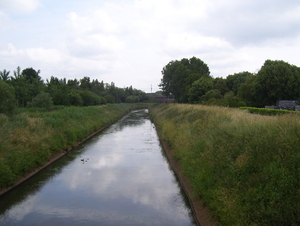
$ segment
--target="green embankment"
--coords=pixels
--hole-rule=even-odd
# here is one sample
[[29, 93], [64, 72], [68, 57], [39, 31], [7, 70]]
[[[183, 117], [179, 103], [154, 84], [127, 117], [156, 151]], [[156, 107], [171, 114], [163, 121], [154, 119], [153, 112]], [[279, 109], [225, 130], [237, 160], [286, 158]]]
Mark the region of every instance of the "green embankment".
[[152, 105], [149, 110], [152, 119], [160, 130], [159, 135], [161, 139], [165, 140], [174, 151], [174, 156], [178, 161], [193, 187], [196, 196], [202, 197], [204, 204], [210, 208], [213, 215], [221, 225], [300, 225], [300, 116], [295, 114], [287, 114], [279, 116], [266, 116], [251, 114], [243, 110], [218, 107], [172, 104]]
[[65, 107], [55, 111], [36, 111], [38, 112], [27, 111], [8, 117], [0, 113], [0, 188], [6, 187], [14, 184], [17, 178], [30, 172], [44, 164], [56, 154], [63, 150], [67, 150], [74, 146], [80, 141], [84, 139], [92, 133], [114, 121], [131, 110], [137, 108], [148, 107], [144, 104], [109, 104], [111, 105], [88, 107]]

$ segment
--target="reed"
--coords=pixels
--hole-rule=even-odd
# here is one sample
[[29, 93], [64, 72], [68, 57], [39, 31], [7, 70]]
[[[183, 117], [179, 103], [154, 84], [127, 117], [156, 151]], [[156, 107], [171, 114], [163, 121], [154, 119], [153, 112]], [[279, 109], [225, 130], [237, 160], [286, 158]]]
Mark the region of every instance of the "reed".
[[194, 188], [195, 196], [203, 198], [203, 203], [210, 208], [215, 218], [223, 225], [300, 225], [300, 219], [300, 134], [300, 116], [295, 114], [287, 114], [279, 116], [267, 116], [251, 114], [243, 110], [220, 107], [213, 107], [196, 105], [162, 104], [149, 107], [151, 117], [159, 129], [159, 136], [168, 142], [174, 151], [174, 155]]
[[57, 153], [72, 148], [80, 141], [84, 139], [92, 133], [114, 121], [121, 116], [136, 108], [144, 108], [148, 106], [144, 104], [109, 104], [111, 105], [87, 107], [69, 107], [59, 108], [53, 111], [38, 110], [40, 109], [24, 111], [24, 109], [17, 114], [9, 117], [0, 113], [0, 188], [12, 185], [18, 177], [26, 174], [44, 164]]

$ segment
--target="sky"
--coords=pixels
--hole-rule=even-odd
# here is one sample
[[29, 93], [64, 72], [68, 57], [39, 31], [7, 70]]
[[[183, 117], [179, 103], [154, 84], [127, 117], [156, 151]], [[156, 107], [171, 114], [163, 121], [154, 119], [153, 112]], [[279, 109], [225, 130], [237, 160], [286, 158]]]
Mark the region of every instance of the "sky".
[[52, 76], [60, 78], [73, 79], [87, 77], [108, 83], [114, 82], [116, 86], [122, 88], [132, 86], [145, 92], [155, 92], [159, 90], [163, 67], [172, 61], [195, 56], [207, 64], [213, 77], [226, 77], [231, 74], [246, 71], [256, 73], [267, 59], [274, 60], [282, 60], [294, 65], [300, 66], [300, 0], [294, 0], [83, 0], [0, 0], [0, 70], [6, 69], [12, 73], [19, 66], [23, 69], [32, 67], [36, 70], [41, 70], [40, 76], [45, 81]]

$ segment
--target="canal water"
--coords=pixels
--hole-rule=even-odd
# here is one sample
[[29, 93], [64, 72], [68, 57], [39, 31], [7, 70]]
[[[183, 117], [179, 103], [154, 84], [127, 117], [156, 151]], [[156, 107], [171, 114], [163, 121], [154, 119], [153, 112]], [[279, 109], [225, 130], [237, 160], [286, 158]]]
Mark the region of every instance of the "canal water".
[[75, 225], [128, 226], [156, 225], [167, 226], [185, 226], [196, 225], [190, 207], [182, 190], [173, 172], [170, 168], [159, 142], [154, 125], [149, 119], [147, 110], [137, 110], [130, 113], [114, 124], [93, 137], [22, 184], [4, 195], [0, 197], [0, 225], [39, 225], [43, 226], [50, 225], [61, 226]]

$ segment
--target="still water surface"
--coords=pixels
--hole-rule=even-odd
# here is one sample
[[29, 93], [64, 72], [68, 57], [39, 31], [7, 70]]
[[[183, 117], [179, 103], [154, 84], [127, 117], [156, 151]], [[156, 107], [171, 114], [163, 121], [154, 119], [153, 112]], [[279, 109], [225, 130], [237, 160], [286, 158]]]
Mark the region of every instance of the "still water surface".
[[193, 219], [190, 208], [172, 170], [170, 169], [159, 142], [154, 125], [149, 119], [147, 110], [137, 110], [132, 112], [111, 126], [78, 147], [39, 173], [8, 193], [0, 197], [0, 225], [53, 225], [57, 226], [76, 225], [127, 226], [157, 225], [168, 226], [185, 226], [196, 225]]

